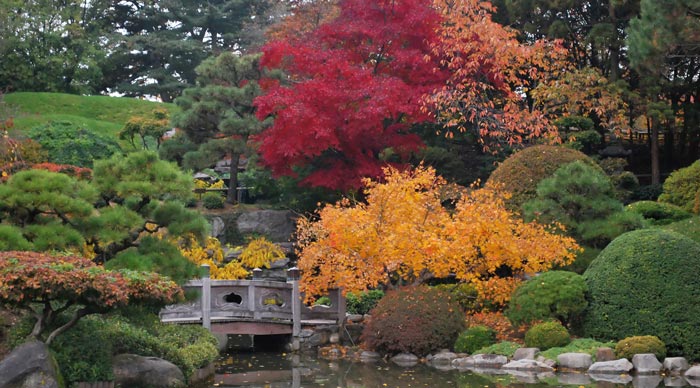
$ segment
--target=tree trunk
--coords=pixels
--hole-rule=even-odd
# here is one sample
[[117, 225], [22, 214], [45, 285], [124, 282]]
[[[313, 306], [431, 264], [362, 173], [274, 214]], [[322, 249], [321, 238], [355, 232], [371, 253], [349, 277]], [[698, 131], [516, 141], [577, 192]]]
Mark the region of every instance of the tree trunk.
[[237, 196], [238, 182], [237, 178], [238, 166], [240, 159], [240, 153], [233, 153], [231, 156], [230, 170], [229, 173], [230, 177], [228, 190], [227, 195], [226, 202], [233, 204], [237, 203]]
[[651, 184], [660, 184], [659, 152], [658, 140], [659, 132], [659, 119], [655, 117], [652, 120], [651, 130], [649, 134], [650, 138], [651, 164]]

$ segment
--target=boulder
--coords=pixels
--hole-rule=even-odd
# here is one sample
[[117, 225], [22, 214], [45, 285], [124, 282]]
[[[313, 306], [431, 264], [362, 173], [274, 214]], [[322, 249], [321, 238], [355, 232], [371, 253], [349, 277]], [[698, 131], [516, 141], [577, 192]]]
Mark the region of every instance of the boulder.
[[225, 228], [225, 224], [221, 217], [213, 217], [210, 219], [211, 229], [209, 235], [216, 238], [222, 237], [224, 234]]
[[55, 361], [49, 352], [48, 347], [42, 342], [36, 341], [32, 341], [21, 345], [8, 354], [0, 363], [0, 388], [58, 388], [59, 376]]
[[228, 349], [229, 339], [228, 334], [222, 333], [212, 333], [212, 334], [217, 340], [217, 349], [221, 352], [222, 352]]
[[124, 387], [135, 386], [147, 386], [157, 388], [164, 387], [186, 387], [185, 378], [181, 370], [169, 361], [154, 357], [147, 357], [131, 354], [121, 354], [114, 357], [113, 362], [113, 371], [115, 378], [115, 385]]
[[662, 368], [662, 364], [658, 360], [654, 354], [648, 353], [641, 354], [635, 354], [632, 359], [632, 363], [634, 367], [637, 374], [659, 374]]
[[543, 363], [553, 368], [555, 368], [557, 364], [556, 361], [549, 359], [546, 358], [542, 356], [537, 356], [536, 361]]
[[432, 356], [429, 361], [433, 365], [437, 365], [442, 366], [451, 365], [453, 360], [457, 358], [457, 356], [455, 353], [447, 351], [442, 351]]
[[608, 347], [601, 347], [596, 350], [595, 360], [600, 362], [607, 361], [612, 361], [616, 359], [615, 355], [614, 350]]
[[259, 211], [246, 212], [241, 214], [236, 221], [238, 231], [242, 234], [259, 234], [267, 236], [272, 242], [288, 242], [295, 231], [295, 224], [296, 218], [291, 211], [281, 210], [257, 210]]
[[687, 360], [683, 357], [668, 357], [663, 360], [662, 367], [663, 369], [671, 374], [679, 374], [688, 369], [689, 369], [689, 364]]
[[518, 348], [514, 353], [512, 360], [516, 361], [519, 360], [535, 360], [540, 351], [539, 348]]
[[360, 361], [364, 363], [370, 363], [377, 362], [381, 357], [379, 353], [371, 351], [363, 351], [360, 355]]
[[635, 366], [628, 360], [623, 358], [617, 360], [598, 362], [593, 363], [588, 370], [588, 374], [626, 374], [630, 372]]
[[508, 362], [507, 356], [492, 354], [477, 354], [470, 357], [474, 360], [474, 366], [478, 367], [487, 368], [499, 368]]
[[684, 377], [689, 380], [700, 380], [700, 365], [696, 365], [691, 367], [684, 373]]
[[560, 368], [570, 370], [587, 370], [593, 364], [591, 355], [584, 353], [564, 353], [557, 356], [557, 363]]
[[419, 363], [419, 359], [416, 355], [409, 353], [401, 353], [391, 358], [391, 361], [397, 365], [403, 367], [409, 367], [414, 366]]
[[508, 370], [512, 370], [532, 372], [550, 372], [554, 370], [551, 366], [539, 361], [527, 359], [523, 359], [519, 360], [514, 360], [503, 365], [501, 369]]

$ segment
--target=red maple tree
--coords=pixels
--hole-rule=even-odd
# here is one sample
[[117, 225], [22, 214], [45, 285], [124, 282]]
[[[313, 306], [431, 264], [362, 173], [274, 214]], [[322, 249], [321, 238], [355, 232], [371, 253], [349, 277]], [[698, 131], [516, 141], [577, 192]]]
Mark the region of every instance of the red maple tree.
[[411, 125], [431, 119], [427, 113], [421, 110], [421, 96], [443, 85], [448, 76], [427, 57], [438, 36], [437, 31], [442, 19], [429, 0], [349, 0], [341, 3], [338, 17], [299, 38], [274, 41], [264, 47], [263, 66], [282, 69], [290, 76], [287, 83], [269, 85], [266, 94], [256, 100], [258, 118], [274, 116], [274, 124], [259, 137], [262, 160], [276, 175], [303, 176], [302, 184], [343, 190], [361, 187], [361, 177], [379, 177], [390, 156], [393, 162], [398, 163], [423, 144], [418, 136], [409, 132]]

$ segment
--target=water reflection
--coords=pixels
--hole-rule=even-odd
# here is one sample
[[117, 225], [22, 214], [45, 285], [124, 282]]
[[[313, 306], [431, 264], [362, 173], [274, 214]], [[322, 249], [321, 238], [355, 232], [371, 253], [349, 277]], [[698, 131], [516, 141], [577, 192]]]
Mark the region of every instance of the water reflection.
[[488, 374], [478, 374], [471, 371], [440, 370], [420, 364], [409, 368], [402, 368], [385, 361], [374, 364], [353, 363], [342, 361], [329, 361], [278, 352], [237, 352], [221, 357], [217, 365], [217, 373], [212, 387], [287, 388], [406, 388], [416, 387], [447, 388], [451, 387], [468, 388], [511, 388], [578, 387], [607, 388], [630, 387], [639, 388], [676, 387], [690, 386], [683, 377], [639, 376], [614, 375], [590, 376], [583, 374], [537, 374], [513, 371], [506, 373], [500, 370], [480, 371]]

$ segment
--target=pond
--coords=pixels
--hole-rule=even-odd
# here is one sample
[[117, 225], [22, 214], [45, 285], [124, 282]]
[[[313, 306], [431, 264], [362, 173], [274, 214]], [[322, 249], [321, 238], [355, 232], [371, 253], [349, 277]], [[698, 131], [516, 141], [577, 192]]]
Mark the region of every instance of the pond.
[[465, 388], [509, 388], [580, 387], [611, 388], [624, 387], [645, 388], [690, 386], [684, 379], [678, 378], [663, 380], [660, 376], [638, 377], [620, 376], [612, 375], [610, 379], [629, 379], [628, 383], [617, 383], [606, 381], [594, 381], [584, 374], [550, 375], [542, 375], [538, 376], [521, 372], [517, 374], [479, 374], [467, 371], [462, 372], [455, 370], [440, 370], [421, 364], [408, 368], [399, 367], [390, 362], [381, 361], [373, 364], [354, 363], [345, 361], [328, 361], [306, 356], [293, 355], [285, 352], [236, 351], [222, 354], [217, 363], [217, 371], [212, 387], [287, 388], [404, 388], [417, 387], [446, 388], [454, 387]]

